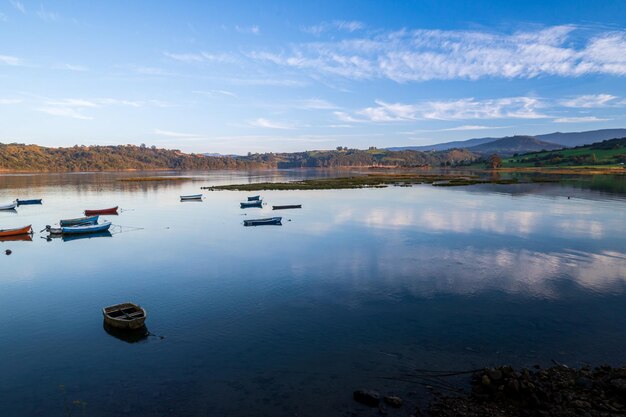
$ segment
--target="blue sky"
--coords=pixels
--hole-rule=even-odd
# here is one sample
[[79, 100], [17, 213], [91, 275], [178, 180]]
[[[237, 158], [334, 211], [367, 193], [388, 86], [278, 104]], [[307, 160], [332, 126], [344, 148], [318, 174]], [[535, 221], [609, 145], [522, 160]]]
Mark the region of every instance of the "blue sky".
[[0, 142], [20, 142], [54, 146], [81, 144], [144, 144], [196, 152], [234, 153], [330, 149], [340, 146], [352, 147], [418, 145], [478, 137], [626, 127], [626, 5], [624, 1], [405, 1], [224, 1], [182, 2], [115, 1], [97, 2], [0, 0]]

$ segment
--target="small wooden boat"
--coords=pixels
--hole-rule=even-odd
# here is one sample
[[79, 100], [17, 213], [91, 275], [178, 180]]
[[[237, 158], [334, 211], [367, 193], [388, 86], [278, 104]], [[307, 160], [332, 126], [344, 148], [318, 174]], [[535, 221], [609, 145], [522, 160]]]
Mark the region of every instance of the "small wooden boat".
[[258, 201], [260, 200], [260, 196], [258, 195], [256, 196], [251, 196], [247, 197], [247, 200], [250, 201]]
[[271, 218], [244, 220], [244, 226], [251, 226], [272, 225], [282, 225], [281, 220], [282, 222], [282, 217], [273, 217]]
[[272, 206], [272, 209], [275, 210], [294, 209], [298, 209], [302, 208], [302, 205], [300, 204], [296, 205], [280, 205]]
[[192, 195], [180, 196], [181, 201], [194, 200], [202, 200], [203, 196], [203, 194], [195, 194], [197, 195]]
[[52, 234], [61, 234], [65, 235], [76, 234], [85, 234], [98, 233], [108, 231], [111, 225], [111, 221], [105, 221], [101, 224], [87, 225], [80, 225], [64, 227], [53, 228], [47, 225], [45, 230]]
[[115, 207], [106, 209], [90, 210], [85, 210], [84, 212], [85, 216], [101, 215], [102, 214], [117, 215], [118, 206]]
[[262, 200], [259, 200], [257, 201], [241, 202], [240, 205], [241, 208], [260, 207], [262, 207]]
[[92, 216], [70, 219], [64, 219], [60, 220], [60, 226], [65, 227], [69, 226], [86, 225], [92, 225], [97, 224], [99, 217], [99, 215], [94, 215], [96, 216]]
[[147, 315], [146, 311], [138, 305], [129, 302], [115, 305], [103, 308], [103, 314], [105, 323], [110, 326], [115, 328], [132, 330], [139, 329], [144, 326]]
[[0, 237], [7, 237], [12, 236], [27, 235], [32, 233], [32, 229], [31, 225], [29, 225], [21, 228], [11, 229], [0, 229]]
[[16, 202], [18, 206], [23, 205], [35, 205], [42, 204], [42, 199], [37, 199], [23, 200], [17, 199]]
[[13, 203], [5, 205], [0, 205], [0, 210], [14, 210], [17, 206], [17, 202], [13, 202]]

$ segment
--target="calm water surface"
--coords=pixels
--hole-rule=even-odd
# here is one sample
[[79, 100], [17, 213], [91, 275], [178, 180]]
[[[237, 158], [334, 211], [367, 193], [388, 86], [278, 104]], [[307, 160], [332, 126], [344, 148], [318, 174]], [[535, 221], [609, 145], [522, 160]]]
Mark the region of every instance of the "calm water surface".
[[[16, 213], [0, 211], [0, 229], [32, 224], [37, 231], [64, 218], [80, 216], [83, 209], [121, 206], [120, 216], [102, 216], [113, 222], [112, 237], [47, 241], [37, 232], [30, 241], [0, 241], [0, 416], [65, 416], [64, 397], [87, 403], [73, 415], [209, 416], [343, 416], [359, 408], [351, 400], [352, 389], [370, 387], [416, 400], [415, 386], [378, 379], [416, 369], [469, 369], [507, 362], [516, 365], [549, 364], [552, 359], [572, 365], [608, 363], [626, 364], [626, 202], [624, 195], [594, 191], [579, 186], [551, 184], [441, 188], [428, 185], [380, 189], [262, 192], [267, 205], [260, 209], [238, 209], [248, 192], [206, 192], [203, 203], [180, 203], [179, 194], [194, 194], [205, 185], [345, 174], [309, 171], [191, 174], [196, 180], [176, 183], [126, 183], [117, 179], [138, 174], [0, 175], [0, 205], [18, 198], [44, 198], [43, 206], [21, 206]], [[131, 344], [103, 330], [101, 307], [129, 300], [139, 303], [148, 310], [148, 330], [166, 338], [150, 337]], [[303, 204], [303, 210], [282, 211], [282, 227], [242, 227], [243, 219], [275, 215], [270, 204]]]

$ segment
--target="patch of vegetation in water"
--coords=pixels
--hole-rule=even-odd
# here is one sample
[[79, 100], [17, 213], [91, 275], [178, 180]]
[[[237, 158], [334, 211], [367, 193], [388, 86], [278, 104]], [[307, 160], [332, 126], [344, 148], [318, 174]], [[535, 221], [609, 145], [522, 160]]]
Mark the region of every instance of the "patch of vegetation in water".
[[493, 180], [481, 179], [476, 176], [462, 176], [431, 174], [372, 174], [368, 175], [336, 178], [313, 179], [308, 180], [278, 183], [262, 183], [240, 184], [206, 187], [202, 189], [216, 190], [258, 191], [267, 190], [312, 190], [335, 189], [378, 188], [383, 188], [389, 186], [400, 186], [405, 187], [417, 184], [431, 184], [437, 186], [458, 186], [488, 183], [505, 184], [513, 184], [518, 183], [518, 179], [499, 179]]
[[167, 181], [179, 181], [192, 180], [192, 178], [188, 177], [132, 177], [130, 178], [126, 178], [120, 179], [117, 181], [128, 182], [146, 182]]

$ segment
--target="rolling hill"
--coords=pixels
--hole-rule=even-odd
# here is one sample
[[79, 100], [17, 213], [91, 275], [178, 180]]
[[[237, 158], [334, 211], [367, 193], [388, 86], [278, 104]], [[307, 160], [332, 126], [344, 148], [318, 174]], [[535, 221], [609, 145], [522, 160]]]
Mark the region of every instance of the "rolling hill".
[[473, 152], [483, 154], [515, 155], [514, 154], [546, 150], [554, 150], [563, 148], [563, 146], [558, 144], [541, 141], [535, 137], [529, 136], [514, 136], [508, 137], [468, 148]]

